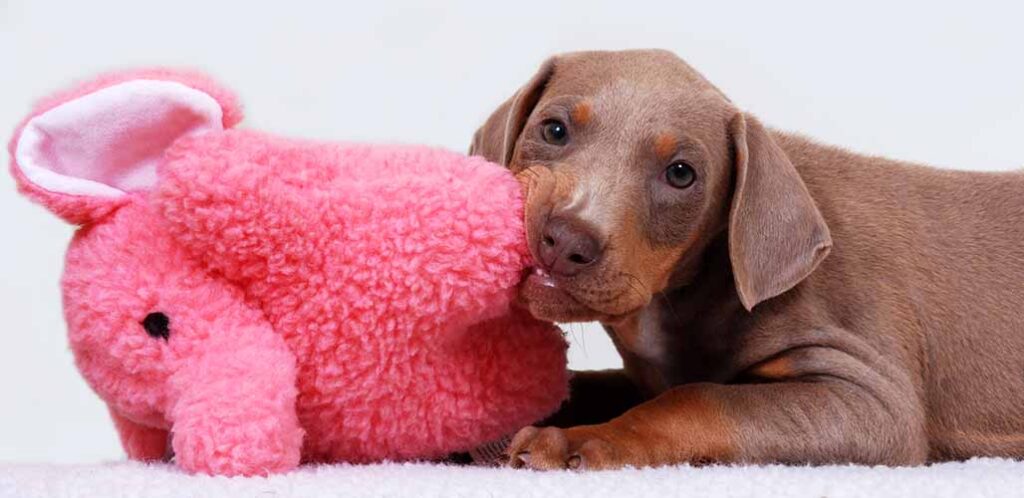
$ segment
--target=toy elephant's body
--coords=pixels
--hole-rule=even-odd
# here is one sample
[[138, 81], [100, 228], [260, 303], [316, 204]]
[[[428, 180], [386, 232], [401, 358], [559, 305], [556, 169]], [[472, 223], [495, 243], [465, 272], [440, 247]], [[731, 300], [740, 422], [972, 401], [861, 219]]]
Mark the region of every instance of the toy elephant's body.
[[71, 346], [84, 377], [109, 406], [127, 453], [136, 459], [160, 459], [172, 448], [177, 462], [188, 470], [222, 474], [251, 474], [288, 470], [303, 461], [363, 461], [436, 457], [487, 442], [550, 413], [566, 394], [565, 344], [558, 330], [510, 308], [512, 293], [526, 263], [519, 186], [507, 171], [481, 160], [429, 148], [327, 144], [283, 139], [247, 131], [228, 130], [240, 117], [231, 97], [200, 77], [160, 72], [109, 77], [40, 105], [11, 142], [12, 170], [23, 191], [67, 220], [83, 225], [69, 247], [62, 286]]

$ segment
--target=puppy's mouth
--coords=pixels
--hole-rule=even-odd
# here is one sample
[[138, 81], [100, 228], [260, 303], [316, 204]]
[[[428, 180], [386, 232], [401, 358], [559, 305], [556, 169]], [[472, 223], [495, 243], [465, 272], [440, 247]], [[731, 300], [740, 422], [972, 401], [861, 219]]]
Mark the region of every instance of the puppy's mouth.
[[606, 249], [600, 261], [570, 275], [554, 274], [543, 267], [540, 246], [543, 241], [542, 233], [551, 217], [559, 179], [548, 167], [530, 167], [517, 173], [526, 194], [525, 220], [528, 246], [535, 265], [526, 270], [518, 290], [518, 303], [538, 319], [561, 323], [597, 321], [608, 324], [615, 323], [646, 305], [650, 298], [642, 292], [645, 287], [637, 278], [619, 270], [609, 257]]
[[597, 319], [598, 313], [575, 299], [557, 279], [546, 271], [538, 267], [527, 269], [527, 274], [521, 284], [519, 291], [519, 300], [531, 313], [535, 318], [556, 322], [568, 322], [591, 321]]
[[585, 298], [588, 293], [576, 289], [571, 283], [557, 277], [538, 267], [533, 267], [528, 269], [519, 289], [519, 303], [530, 311], [533, 316], [539, 319], [561, 323], [598, 321], [604, 323], [613, 323], [635, 310], [630, 309], [625, 312], [609, 312], [593, 304], [589, 304]]

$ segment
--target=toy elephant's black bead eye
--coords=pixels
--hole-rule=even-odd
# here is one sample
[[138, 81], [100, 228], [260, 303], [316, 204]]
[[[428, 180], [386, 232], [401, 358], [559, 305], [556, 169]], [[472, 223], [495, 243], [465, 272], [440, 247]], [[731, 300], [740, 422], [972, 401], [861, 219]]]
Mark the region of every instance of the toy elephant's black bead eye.
[[169, 337], [169, 318], [163, 313], [159, 312], [155, 312], [147, 315], [141, 323], [149, 336], [156, 338], [161, 338], [167, 341]]

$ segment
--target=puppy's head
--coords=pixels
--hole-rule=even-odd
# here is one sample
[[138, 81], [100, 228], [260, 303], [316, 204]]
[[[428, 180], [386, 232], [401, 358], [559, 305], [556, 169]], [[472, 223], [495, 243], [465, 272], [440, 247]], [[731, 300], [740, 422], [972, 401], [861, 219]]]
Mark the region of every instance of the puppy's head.
[[829, 231], [795, 168], [769, 134], [755, 119], [738, 111], [720, 91], [673, 54], [664, 51], [578, 52], [549, 59], [526, 85], [492, 114], [474, 137], [470, 152], [504, 164], [519, 176], [527, 191], [526, 223], [530, 248], [537, 265], [521, 289], [521, 298], [536, 316], [555, 321], [600, 321], [613, 324], [647, 305], [654, 295], [670, 286], [685, 285], [698, 269], [703, 252], [713, 240], [727, 232], [733, 273], [740, 299], [747, 308], [791, 288], [813, 270], [829, 251]]

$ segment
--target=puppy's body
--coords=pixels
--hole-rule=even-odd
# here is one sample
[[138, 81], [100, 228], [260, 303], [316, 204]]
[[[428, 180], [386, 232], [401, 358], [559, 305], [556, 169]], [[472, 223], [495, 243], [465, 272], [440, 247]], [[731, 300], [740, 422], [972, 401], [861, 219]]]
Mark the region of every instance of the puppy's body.
[[[829, 374], [866, 390], [841, 394], [853, 409], [847, 413], [823, 405], [822, 396], [811, 395], [799, 405], [783, 406], [767, 395], [754, 408], [790, 418], [805, 410], [823, 410], [820, 430], [836, 433], [810, 448], [804, 439], [819, 433], [794, 419], [777, 434], [776, 446], [744, 458], [759, 461], [815, 462], [846, 461], [909, 463], [984, 455], [1024, 456], [1024, 176], [1019, 173], [973, 173], [939, 170], [854, 154], [776, 132], [775, 139], [795, 164], [828, 224], [834, 244], [830, 255], [799, 286], [746, 312], [736, 295], [724, 238], [712, 246], [705, 256], [703, 269], [690, 285], [668, 291], [645, 308], [638, 319], [607, 327], [614, 337], [636, 337], [662, 346], [652, 352], [615, 341], [635, 382], [653, 395], [675, 386], [697, 382], [730, 384], [754, 382], [813, 381]], [[840, 434], [843, 423], [852, 424], [852, 434]]]
[[[673, 55], [657, 52], [579, 53], [555, 59], [494, 115], [475, 137], [473, 151], [521, 172], [529, 187], [527, 225], [542, 272], [523, 288], [524, 303], [537, 315], [555, 320], [601, 320], [624, 359], [625, 370], [578, 374], [572, 399], [552, 423], [566, 428], [525, 429], [512, 441], [512, 463], [537, 468], [593, 468], [712, 461], [910, 464], [980, 455], [1024, 457], [1024, 176], [1020, 173], [974, 173], [940, 170], [855, 154], [768, 129], [736, 109], [721, 93]], [[679, 162], [696, 172], [697, 181], [679, 188], [665, 188], [664, 165]], [[572, 140], [550, 140], [551, 120], [564, 124]]]

